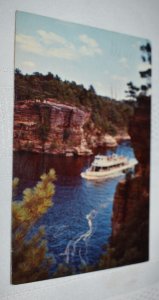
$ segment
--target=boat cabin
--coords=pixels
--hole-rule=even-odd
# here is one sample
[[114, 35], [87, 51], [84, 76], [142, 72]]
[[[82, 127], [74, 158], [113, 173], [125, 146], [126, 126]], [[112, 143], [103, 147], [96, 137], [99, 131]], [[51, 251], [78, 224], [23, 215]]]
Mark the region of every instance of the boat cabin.
[[126, 158], [122, 156], [118, 156], [115, 154], [111, 155], [113, 156], [109, 156], [99, 155], [95, 156], [95, 160], [93, 162], [91, 166], [91, 171], [96, 172], [104, 171], [108, 171], [115, 168], [119, 168], [126, 165], [128, 162]]

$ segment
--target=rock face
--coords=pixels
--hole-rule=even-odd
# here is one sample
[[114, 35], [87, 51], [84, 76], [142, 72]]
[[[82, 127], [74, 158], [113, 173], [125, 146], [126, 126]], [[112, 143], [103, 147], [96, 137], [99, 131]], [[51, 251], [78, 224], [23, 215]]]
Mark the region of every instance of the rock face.
[[[137, 217], [140, 219], [137, 221], [139, 226], [146, 222], [148, 223], [149, 192], [149, 182], [150, 160], [150, 98], [142, 96], [138, 100], [138, 106], [135, 111], [135, 113], [130, 125], [130, 131], [129, 131], [131, 138], [136, 157], [139, 162], [138, 166], [136, 168], [134, 176], [127, 176], [126, 180], [122, 181], [118, 184], [115, 196], [113, 211], [112, 224], [112, 239], [115, 239], [118, 235], [120, 238], [121, 231], [124, 225], [132, 222], [135, 218], [139, 210], [141, 215]], [[147, 236], [148, 241], [148, 231], [143, 233]], [[126, 238], [131, 237], [132, 232], [129, 232], [130, 236]], [[140, 228], [136, 228], [137, 231]], [[148, 248], [148, 245], [145, 246]]]
[[68, 154], [71, 153], [76, 152], [76, 147], [80, 146], [83, 136], [83, 125], [89, 120], [90, 113], [74, 107], [62, 104], [56, 103], [53, 99], [49, 99], [42, 103], [38, 100], [34, 101], [33, 100], [27, 101], [20, 101], [15, 104], [14, 121], [14, 150], [23, 150], [35, 152], [42, 152], [55, 154], [62, 153]]
[[[75, 154], [80, 155], [90, 155], [94, 152], [91, 150], [100, 146], [116, 147], [117, 143], [116, 139], [109, 135], [103, 133], [98, 129], [94, 125], [90, 119], [91, 112], [83, 109], [80, 109], [74, 106], [59, 103], [54, 99], [47, 99], [42, 102], [38, 100], [17, 101], [15, 105], [14, 118], [14, 150], [19, 150], [41, 153], [43, 152], [53, 154], [63, 154], [67, 156], [71, 156]], [[90, 125], [88, 130], [85, 125], [89, 123]]]

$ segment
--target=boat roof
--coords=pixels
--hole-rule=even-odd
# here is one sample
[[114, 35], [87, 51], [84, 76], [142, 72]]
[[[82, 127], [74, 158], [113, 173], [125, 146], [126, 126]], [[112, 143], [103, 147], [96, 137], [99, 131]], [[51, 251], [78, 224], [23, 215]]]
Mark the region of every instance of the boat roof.
[[127, 158], [123, 156], [119, 156], [116, 154], [114, 154], [110, 156], [100, 155], [96, 155], [94, 160], [92, 164], [92, 166], [96, 166], [101, 167], [106, 166], [110, 166], [125, 162], [127, 161]]

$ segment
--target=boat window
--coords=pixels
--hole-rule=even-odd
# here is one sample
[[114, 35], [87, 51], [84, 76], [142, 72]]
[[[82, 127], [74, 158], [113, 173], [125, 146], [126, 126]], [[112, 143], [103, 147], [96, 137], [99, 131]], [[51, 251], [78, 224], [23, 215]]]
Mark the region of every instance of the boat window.
[[102, 168], [99, 167], [95, 167], [95, 171], [97, 172]]
[[110, 167], [103, 167], [103, 170], [106, 171], [110, 169]]

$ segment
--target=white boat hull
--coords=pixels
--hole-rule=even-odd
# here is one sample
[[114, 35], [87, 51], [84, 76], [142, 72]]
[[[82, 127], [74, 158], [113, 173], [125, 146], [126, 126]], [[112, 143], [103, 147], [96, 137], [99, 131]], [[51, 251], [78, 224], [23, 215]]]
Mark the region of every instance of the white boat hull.
[[133, 159], [129, 160], [128, 164], [125, 165], [120, 167], [116, 168], [115, 167], [110, 170], [101, 170], [97, 172], [98, 171], [91, 171], [90, 168], [86, 170], [87, 171], [81, 173], [81, 177], [90, 180], [104, 179], [106, 178], [115, 177], [121, 175], [122, 172], [134, 168], [134, 167], [137, 163], [137, 161], [136, 159]]

